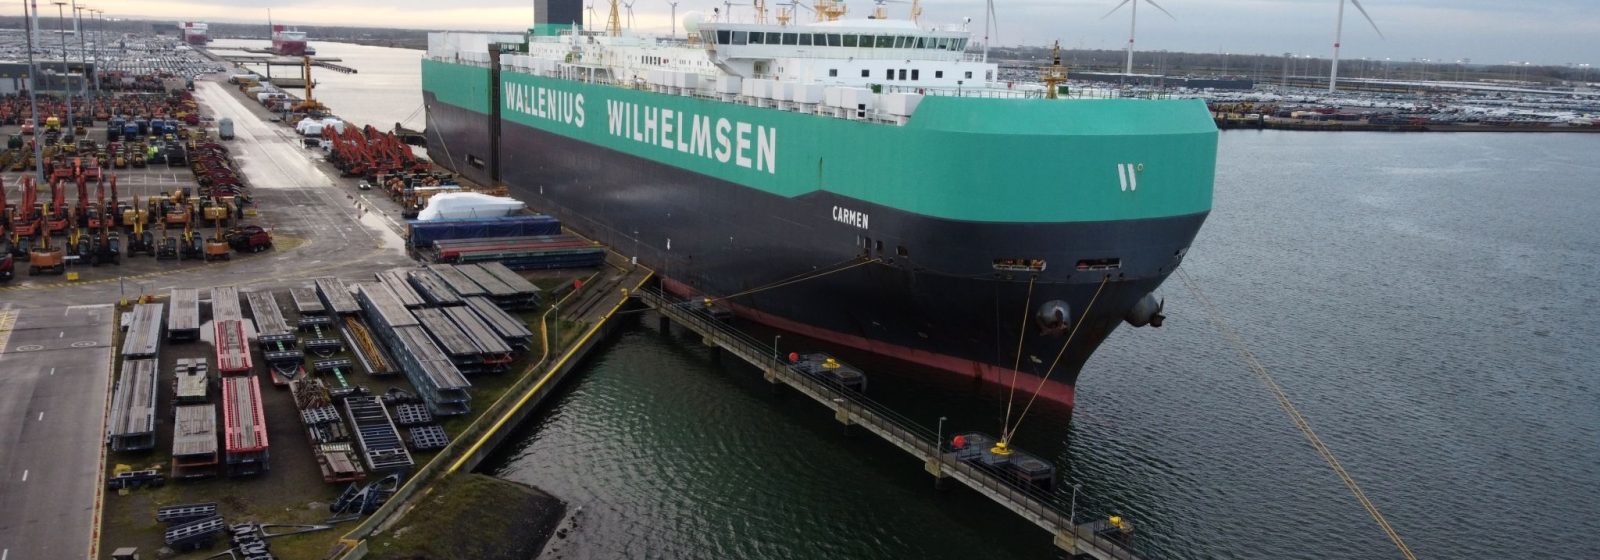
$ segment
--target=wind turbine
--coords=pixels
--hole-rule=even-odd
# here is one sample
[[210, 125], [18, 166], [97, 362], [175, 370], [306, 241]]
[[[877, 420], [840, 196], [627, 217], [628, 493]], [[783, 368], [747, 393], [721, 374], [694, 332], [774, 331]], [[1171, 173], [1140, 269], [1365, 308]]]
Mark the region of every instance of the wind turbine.
[[627, 28], [631, 30], [634, 21], [633, 14], [633, 5], [637, 0], [629, 1], [623, 3], [626, 9], [626, 16]]
[[[1338, 0], [1339, 5], [1335, 31], [1335, 40], [1333, 46], [1333, 53], [1330, 71], [1330, 76], [1328, 92], [1335, 93], [1338, 73], [1339, 55], [1341, 45], [1342, 27], [1345, 0]], [[1383, 34], [1358, 0], [1349, 0], [1360, 12], [1382, 39]]]
[[672, 27], [671, 36], [676, 38], [676, 28], [677, 22], [676, 15], [676, 7], [680, 2], [677, 0], [669, 0], [668, 2], [671, 7], [671, 23]]
[[[1137, 16], [1137, 7], [1140, 0], [1124, 0], [1100, 19], [1105, 19], [1119, 10], [1125, 5], [1132, 4], [1130, 11], [1130, 34], [1128, 42], [1125, 74], [1132, 75], [1133, 51], [1134, 47]], [[1144, 1], [1176, 21], [1176, 17], [1160, 6], [1152, 0], [1144, 0]]]

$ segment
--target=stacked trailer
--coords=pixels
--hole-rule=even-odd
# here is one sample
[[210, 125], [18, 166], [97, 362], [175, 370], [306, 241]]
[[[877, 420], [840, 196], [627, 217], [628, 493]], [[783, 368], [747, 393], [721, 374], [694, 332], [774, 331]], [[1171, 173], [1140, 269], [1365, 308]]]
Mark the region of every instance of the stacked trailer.
[[288, 380], [294, 378], [301, 372], [304, 359], [303, 351], [295, 347], [297, 336], [284, 317], [274, 296], [269, 292], [251, 292], [245, 294], [255, 321], [257, 333], [257, 339], [266, 362], [272, 369], [274, 384], [287, 385]]
[[251, 373], [253, 364], [237, 288], [230, 286], [219, 286], [211, 289], [211, 308], [216, 367], [220, 376], [247, 375]]
[[352, 396], [344, 399], [344, 405], [362, 451], [367, 467], [375, 473], [404, 470], [413, 466], [413, 461], [381, 400], [375, 397]]
[[165, 307], [159, 303], [135, 305], [131, 315], [122, 348], [122, 357], [126, 359], [145, 358], [158, 358]]
[[426, 268], [432, 272], [459, 296], [464, 297], [483, 296], [489, 294], [486, 290], [474, 282], [455, 267], [447, 264], [433, 264]]
[[181, 405], [174, 408], [174, 429], [172, 455], [172, 476], [179, 478], [197, 478], [215, 475], [218, 459], [218, 452], [215, 407], [209, 403], [196, 405]]
[[258, 379], [253, 376], [227, 377], [222, 380], [225, 427], [225, 460], [227, 473], [231, 476], [253, 475], [269, 470], [269, 449]]
[[450, 306], [461, 305], [463, 302], [460, 296], [444, 281], [431, 271], [426, 269], [416, 269], [409, 271], [409, 279], [419, 294], [423, 296], [430, 304], [438, 306]]
[[326, 308], [318, 296], [317, 290], [313, 288], [292, 288], [290, 293], [295, 305], [298, 314], [303, 318], [307, 316], [319, 316], [326, 314]]
[[441, 240], [434, 242], [433, 247], [425, 252], [431, 262], [461, 264], [499, 262], [512, 269], [520, 270], [543, 269], [592, 268], [603, 264], [607, 250], [593, 242], [573, 235], [562, 234], [518, 237], [490, 237]]
[[180, 405], [200, 404], [209, 402], [209, 381], [208, 368], [204, 358], [197, 358], [191, 359], [185, 358], [177, 360], [174, 370], [174, 402]]
[[156, 445], [155, 422], [157, 402], [157, 360], [153, 358], [125, 359], [122, 363], [122, 374], [114, 393], [108, 431], [108, 438], [111, 448], [116, 451], [138, 451], [154, 449]]
[[476, 373], [483, 368], [484, 356], [479, 347], [456, 325], [448, 317], [440, 308], [415, 309], [414, 315], [439, 348], [460, 371]]
[[469, 412], [470, 384], [450, 360], [434, 343], [423, 329], [413, 313], [402, 305], [389, 289], [381, 284], [371, 283], [358, 285], [357, 296], [364, 310], [367, 321], [390, 349], [390, 354], [437, 416], [463, 414]]
[[514, 350], [468, 306], [439, 308], [451, 322], [464, 333], [468, 340], [476, 345], [482, 357], [482, 364], [485, 369], [492, 372], [503, 371], [514, 359]]
[[516, 308], [527, 307], [526, 294], [520, 293], [493, 274], [476, 264], [454, 265], [455, 269], [483, 289], [487, 297], [503, 308]]
[[416, 290], [409, 281], [409, 270], [404, 268], [398, 268], [376, 273], [377, 279], [392, 291], [399, 301], [407, 308], [414, 309], [428, 306], [428, 302]]
[[351, 296], [347, 287], [341, 279], [329, 277], [315, 279], [316, 287], [328, 312], [337, 315], [351, 315], [359, 312], [361, 308]]
[[167, 326], [168, 340], [173, 342], [198, 340], [200, 336], [199, 289], [178, 289], [171, 290], [169, 305]]
[[[363, 468], [351, 442], [351, 431], [334, 405], [335, 401], [323, 379], [309, 377], [296, 380], [291, 384], [291, 391], [307, 432], [313, 453], [317, 459], [325, 483], [353, 482], [365, 479], [367, 473]], [[329, 360], [341, 363], [331, 366], [336, 372], [339, 367], [349, 368], [349, 360]]]
[[506, 343], [514, 348], [525, 351], [531, 348], [533, 335], [525, 323], [501, 309], [487, 299], [479, 297], [464, 298], [464, 303], [476, 313], [478, 317]]
[[511, 291], [510, 304], [504, 308], [536, 308], [542, 303], [539, 295], [540, 289], [522, 276], [499, 262], [485, 262], [471, 265], [462, 265], [466, 267], [475, 267], [492, 276], [505, 285]]

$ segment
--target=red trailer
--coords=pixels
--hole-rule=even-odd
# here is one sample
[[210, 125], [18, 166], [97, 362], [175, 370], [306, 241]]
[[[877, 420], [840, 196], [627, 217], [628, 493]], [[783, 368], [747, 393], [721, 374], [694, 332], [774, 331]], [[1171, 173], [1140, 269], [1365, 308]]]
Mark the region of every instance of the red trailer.
[[214, 321], [217, 368], [221, 376], [242, 375], [250, 375], [252, 370], [251, 355], [244, 329], [243, 319], [222, 319]]
[[225, 422], [225, 462], [230, 476], [259, 474], [269, 470], [269, 451], [266, 425], [261, 400], [258, 377], [250, 376], [223, 378], [223, 407]]

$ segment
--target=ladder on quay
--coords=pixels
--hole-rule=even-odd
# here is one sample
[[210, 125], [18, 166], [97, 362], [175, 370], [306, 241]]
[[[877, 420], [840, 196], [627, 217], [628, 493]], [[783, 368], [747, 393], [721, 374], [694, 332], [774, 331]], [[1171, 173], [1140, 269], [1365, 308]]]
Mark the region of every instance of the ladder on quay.
[[699, 301], [684, 301], [653, 289], [644, 289], [634, 294], [663, 317], [702, 336], [707, 343], [723, 349], [760, 369], [768, 383], [783, 383], [833, 410], [836, 420], [848, 426], [859, 426], [922, 461], [927, 471], [939, 479], [953, 479], [983, 495], [1050, 533], [1056, 546], [1074, 555], [1084, 555], [1100, 560], [1142, 560], [1143, 556], [1130, 549], [1122, 540], [1106, 536], [1118, 531], [1106, 519], [1076, 524], [1071, 509], [1063, 506], [1058, 498], [1041, 490], [1000, 477], [993, 472], [954, 458], [952, 453], [943, 450], [936, 433], [855, 392], [836, 387], [801, 373], [779, 359], [774, 348], [736, 330], [712, 316]]

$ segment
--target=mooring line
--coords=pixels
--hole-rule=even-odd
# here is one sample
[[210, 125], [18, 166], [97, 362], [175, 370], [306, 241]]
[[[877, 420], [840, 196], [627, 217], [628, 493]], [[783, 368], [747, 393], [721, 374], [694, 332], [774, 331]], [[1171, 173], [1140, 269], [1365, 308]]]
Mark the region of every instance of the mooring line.
[[1331, 450], [1314, 431], [1306, 418], [1301, 414], [1282, 388], [1245, 344], [1243, 338], [1226, 324], [1215, 306], [1183, 270], [1178, 269], [1179, 276], [1187, 288], [1205, 308], [1212, 323], [1234, 345], [1253, 373], [1263, 382], [1282, 408], [1316, 451], [1321, 456], [1400, 552], [1408, 560], [1416, 560], [1416, 556], [1378, 508], [1349, 474]]

